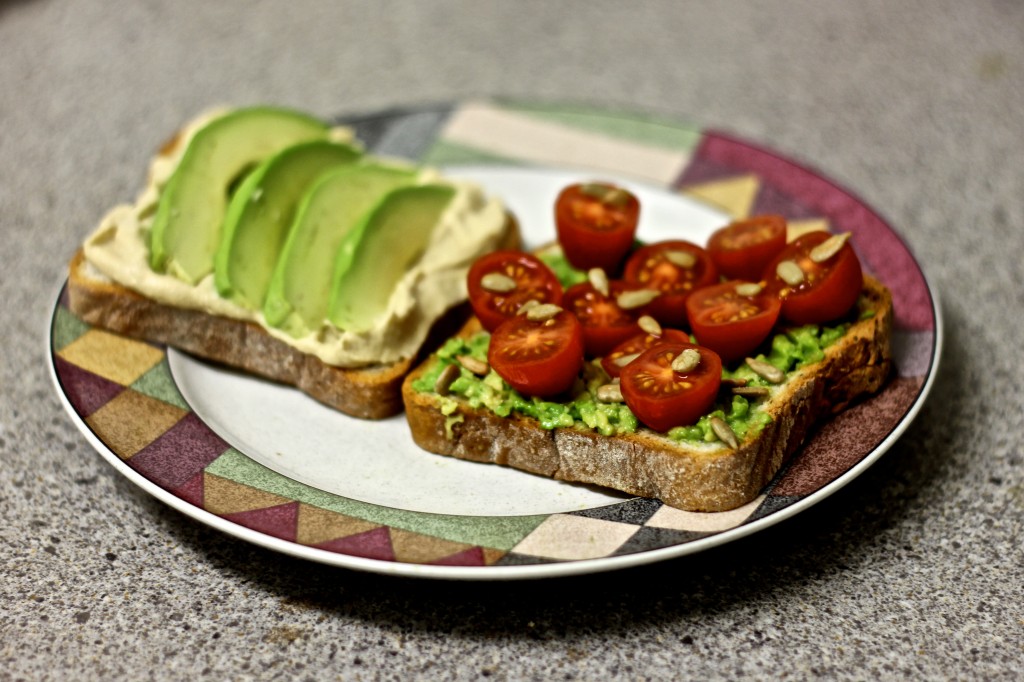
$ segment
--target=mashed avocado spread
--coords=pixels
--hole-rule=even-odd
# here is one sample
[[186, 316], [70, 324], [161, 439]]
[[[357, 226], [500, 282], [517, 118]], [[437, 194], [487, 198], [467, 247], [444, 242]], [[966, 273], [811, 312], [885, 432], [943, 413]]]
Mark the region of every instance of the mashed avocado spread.
[[[460, 365], [460, 375], [449, 387], [450, 396], [439, 396], [442, 414], [454, 415], [457, 407], [456, 397], [463, 399], [474, 409], [485, 408], [504, 418], [515, 412], [536, 419], [543, 428], [588, 428], [607, 436], [635, 432], [639, 426], [638, 420], [624, 403], [602, 403], [595, 398], [597, 389], [609, 380], [597, 362], [588, 362], [570, 397], [558, 402], [522, 395], [510, 387], [492, 368], [486, 376], [478, 377]], [[674, 428], [666, 434], [671, 440], [693, 443], [712, 443], [718, 440], [711, 429], [709, 419], [714, 416], [724, 419], [740, 439], [756, 436], [772, 419], [757, 403], [742, 396], [733, 395], [720, 398], [712, 411], [690, 426]], [[824, 358], [823, 349], [843, 335], [846, 325], [825, 328], [809, 325], [777, 334], [773, 339], [770, 352], [757, 357], [787, 373]], [[432, 393], [438, 378], [446, 366], [458, 363], [457, 357], [464, 355], [486, 362], [490, 334], [480, 332], [470, 338], [451, 338], [440, 348], [428, 370], [412, 384], [416, 391]], [[752, 386], [773, 386], [744, 365], [723, 371], [723, 378], [744, 379]], [[456, 415], [448, 425], [461, 421]]]
[[[536, 419], [544, 429], [565, 428], [590, 429], [607, 436], [636, 432], [639, 426], [638, 420], [624, 403], [603, 403], [596, 399], [597, 388], [610, 381], [597, 361], [585, 363], [583, 374], [564, 401], [556, 402], [522, 395], [513, 389], [492, 369], [486, 376], [478, 377], [460, 365], [460, 375], [449, 387], [449, 396], [439, 396], [442, 413], [449, 417], [448, 430], [462, 419], [456, 414], [457, 398], [464, 400], [474, 409], [484, 408], [504, 418], [515, 412]], [[672, 440], [690, 443], [713, 443], [719, 440], [710, 427], [710, 418], [716, 416], [725, 420], [742, 442], [747, 436], [755, 437], [772, 419], [761, 407], [759, 401], [741, 396], [723, 394], [710, 412], [693, 425], [674, 428], [665, 435]], [[844, 335], [849, 324], [824, 327], [809, 325], [780, 332], [773, 337], [766, 352], [756, 356], [786, 373], [824, 359], [824, 349]], [[481, 331], [470, 338], [451, 338], [439, 349], [427, 371], [412, 384], [418, 392], [432, 393], [439, 376], [446, 366], [458, 363], [457, 357], [464, 355], [486, 362], [490, 334]], [[744, 379], [749, 386], [775, 387], [743, 364], [723, 369], [723, 379]], [[574, 272], [559, 255], [545, 254], [544, 258], [563, 282], [571, 282]]]

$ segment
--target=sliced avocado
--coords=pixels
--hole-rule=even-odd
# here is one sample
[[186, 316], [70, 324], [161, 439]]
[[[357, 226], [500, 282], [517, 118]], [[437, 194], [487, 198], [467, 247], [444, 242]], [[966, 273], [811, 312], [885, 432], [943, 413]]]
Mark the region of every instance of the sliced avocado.
[[273, 108], [258, 107], [238, 110], [213, 120], [194, 135], [161, 195], [150, 233], [151, 265], [155, 271], [168, 272], [190, 283], [195, 283], [213, 270], [214, 256], [220, 242], [220, 231], [231, 192], [241, 176], [266, 158], [287, 147], [306, 141], [327, 138], [329, 129], [326, 123], [301, 113]]
[[301, 200], [317, 178], [329, 170], [353, 163], [361, 154], [352, 146], [319, 140], [288, 147], [267, 159], [248, 175], [230, 200], [222, 227], [221, 241], [214, 260], [215, 283], [219, 294], [249, 308], [258, 310], [262, 307], [274, 269]]
[[454, 187], [444, 185], [418, 185], [396, 189], [384, 198], [349, 236], [339, 252], [334, 276], [328, 318], [334, 325], [344, 330], [363, 331], [371, 327], [374, 321], [386, 308], [392, 292], [398, 282], [422, 254], [440, 217], [454, 196]]
[[327, 317], [331, 283], [339, 250], [349, 233], [358, 226], [366, 213], [393, 189], [414, 182], [416, 169], [367, 163], [358, 163], [331, 171], [321, 177], [305, 195], [298, 209], [270, 282], [263, 309], [267, 324], [284, 329], [294, 336], [302, 336], [321, 327]]

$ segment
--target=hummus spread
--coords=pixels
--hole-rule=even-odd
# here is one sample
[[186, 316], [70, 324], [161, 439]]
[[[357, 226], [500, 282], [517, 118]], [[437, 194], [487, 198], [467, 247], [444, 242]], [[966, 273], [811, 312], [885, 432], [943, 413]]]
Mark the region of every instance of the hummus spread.
[[[165, 149], [151, 162], [148, 183], [134, 204], [117, 205], [105, 215], [97, 229], [85, 240], [84, 253], [91, 275], [103, 277], [161, 303], [260, 324], [270, 335], [333, 366], [352, 367], [391, 363], [415, 356], [434, 322], [448, 309], [467, 297], [465, 278], [469, 266], [478, 255], [498, 248], [507, 226], [504, 206], [498, 199], [486, 197], [480, 187], [472, 183], [445, 179], [432, 169], [421, 170], [416, 181], [450, 184], [457, 192], [433, 231], [425, 251], [415, 265], [408, 270], [391, 293], [388, 305], [369, 330], [354, 332], [338, 328], [325, 320], [321, 327], [297, 338], [267, 324], [261, 312], [250, 310], [218, 295], [212, 273], [193, 285], [171, 275], [153, 271], [149, 264], [148, 234], [161, 191], [176, 168], [189, 140], [204, 124], [228, 111], [223, 109], [207, 113], [188, 125], [171, 149]], [[352, 141], [352, 132], [345, 127], [331, 130], [331, 140]]]

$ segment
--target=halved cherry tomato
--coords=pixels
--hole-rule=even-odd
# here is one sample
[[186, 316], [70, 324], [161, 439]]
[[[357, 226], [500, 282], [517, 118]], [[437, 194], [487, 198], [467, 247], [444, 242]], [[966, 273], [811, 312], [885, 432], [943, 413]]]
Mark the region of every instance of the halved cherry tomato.
[[[479, 318], [484, 328], [492, 332], [502, 321], [515, 315], [523, 304], [530, 300], [546, 303], [562, 304], [562, 288], [555, 274], [535, 256], [517, 251], [498, 251], [483, 256], [474, 262], [467, 275], [467, 284], [470, 302], [475, 315]], [[496, 287], [484, 277], [498, 275], [508, 279], [503, 284], [512, 283], [515, 287], [507, 291], [495, 290], [505, 287]]]
[[492, 333], [488, 353], [488, 360], [491, 366], [508, 384], [521, 393], [532, 396], [549, 397], [569, 390], [583, 366], [584, 356], [582, 327], [574, 314], [563, 309], [554, 316], [542, 321], [530, 320], [527, 314], [517, 315], [502, 322]]
[[[832, 321], [846, 314], [857, 301], [863, 286], [863, 275], [860, 262], [851, 245], [847, 242], [832, 256], [823, 260], [815, 254], [815, 248], [835, 236], [827, 232], [817, 231], [803, 235], [791, 243], [769, 264], [763, 275], [768, 287], [776, 291], [782, 302], [781, 316], [796, 324], [814, 324]], [[798, 283], [787, 282], [779, 273], [779, 266], [783, 263], [792, 264], [799, 268], [802, 281]]]
[[587, 357], [602, 357], [628, 338], [637, 334], [640, 330], [637, 324], [639, 313], [622, 309], [618, 304], [616, 298], [627, 286], [620, 281], [612, 281], [609, 287], [610, 296], [605, 296], [598, 291], [588, 282], [573, 285], [566, 290], [563, 299], [564, 307], [576, 315], [582, 325], [584, 341]]
[[555, 220], [558, 238], [566, 258], [574, 267], [584, 270], [599, 266], [609, 273], [616, 273], [633, 243], [639, 216], [639, 203], [636, 197], [628, 190], [605, 183], [592, 182], [571, 185], [562, 190], [555, 202]]
[[[693, 424], [710, 409], [714, 402], [721, 383], [722, 364], [718, 355], [709, 349], [689, 343], [663, 343], [645, 351], [635, 360], [622, 369], [620, 376], [620, 389], [626, 403], [639, 420], [654, 430], [664, 432], [674, 427]], [[683, 373], [673, 370], [671, 364], [685, 349], [696, 349], [700, 355], [700, 362], [693, 370]]]
[[767, 264], [785, 247], [787, 234], [786, 221], [781, 215], [761, 215], [733, 223], [714, 232], [708, 241], [708, 251], [720, 274], [728, 278], [755, 281], [759, 280]]
[[685, 300], [693, 290], [718, 282], [718, 270], [705, 249], [687, 241], [678, 240], [653, 243], [639, 249], [628, 258], [624, 271], [624, 280], [641, 287], [656, 289], [663, 292], [646, 307], [646, 311], [664, 325], [674, 327], [682, 327], [686, 320]]
[[689, 343], [690, 339], [686, 333], [679, 330], [665, 328], [659, 336], [647, 333], [641, 333], [628, 339], [617, 346], [602, 358], [601, 363], [607, 374], [612, 378], [619, 377], [622, 367], [616, 361], [620, 358], [639, 354], [660, 343]]
[[719, 354], [723, 361], [727, 362], [745, 357], [768, 337], [779, 316], [781, 303], [776, 295], [758, 284], [739, 281], [731, 281], [698, 289], [687, 299], [686, 306], [691, 329], [698, 342]]

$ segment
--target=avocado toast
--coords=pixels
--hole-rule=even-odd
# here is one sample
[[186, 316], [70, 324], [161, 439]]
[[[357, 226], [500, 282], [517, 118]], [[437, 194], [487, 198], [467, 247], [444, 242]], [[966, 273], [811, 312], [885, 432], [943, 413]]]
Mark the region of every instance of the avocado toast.
[[133, 337], [174, 346], [201, 357], [296, 387], [343, 413], [365, 418], [384, 418], [401, 410], [400, 385], [434, 324], [465, 299], [465, 272], [474, 257], [499, 247], [518, 245], [518, 227], [499, 201], [485, 196], [477, 186], [441, 177], [436, 171], [364, 154], [348, 131], [289, 110], [258, 107], [207, 114], [195, 120], [163, 147], [153, 161], [146, 188], [134, 203], [113, 208], [70, 262], [68, 286], [70, 309], [87, 323]]
[[[607, 272], [590, 258], [581, 265], [568, 253], [574, 242], [560, 236], [558, 247], [544, 247], [533, 255], [493, 253], [478, 260], [469, 271], [470, 300], [478, 314], [407, 377], [403, 385], [406, 414], [415, 443], [430, 452], [511, 467], [557, 479], [609, 487], [691, 511], [724, 511], [743, 505], [756, 496], [809, 436], [816, 424], [882, 387], [891, 374], [892, 295], [880, 281], [862, 272], [847, 234], [805, 233], [787, 240], [785, 222], [777, 215], [731, 223], [711, 237], [729, 236], [726, 255], [682, 240], [626, 245]], [[590, 235], [575, 242], [589, 244], [612, 222], [604, 215], [626, 205], [609, 203], [610, 190], [575, 193], [597, 222]], [[743, 260], [746, 275], [724, 277], [719, 263]]]

